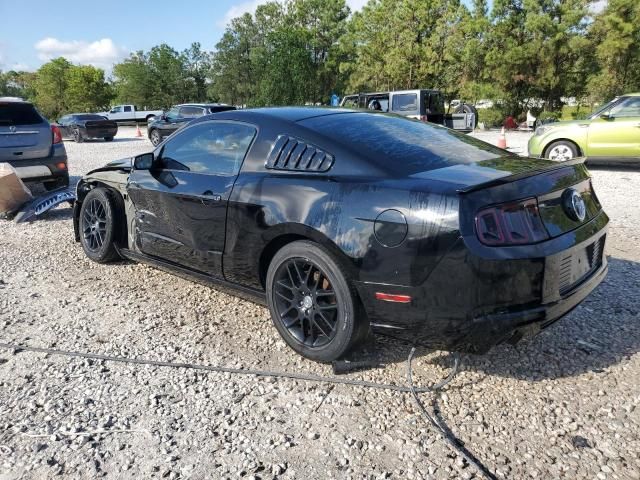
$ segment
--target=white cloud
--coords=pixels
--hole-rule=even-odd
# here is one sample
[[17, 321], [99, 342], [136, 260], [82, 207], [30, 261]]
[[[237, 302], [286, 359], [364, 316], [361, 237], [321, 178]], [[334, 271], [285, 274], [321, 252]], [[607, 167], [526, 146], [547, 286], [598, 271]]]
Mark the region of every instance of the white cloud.
[[[232, 19], [241, 16], [245, 13], [249, 13], [253, 14], [258, 6], [267, 2], [269, 0], [248, 0], [231, 6], [223, 17], [217, 22], [218, 26], [223, 28], [227, 26]], [[352, 12], [360, 10], [369, 0], [346, 0], [347, 5], [349, 6]]]
[[240, 17], [245, 13], [249, 13], [253, 14], [258, 6], [261, 4], [266, 3], [266, 0], [249, 0], [230, 7], [223, 17], [217, 24], [221, 27], [226, 27], [233, 18]]
[[41, 60], [46, 61], [62, 56], [73, 63], [82, 64], [89, 64], [103, 68], [109, 68], [116, 62], [126, 56], [127, 52], [124, 48], [118, 46], [109, 38], [104, 38], [93, 42], [79, 41], [75, 40], [71, 41], [62, 41], [51, 37], [47, 37], [36, 43], [35, 47]]

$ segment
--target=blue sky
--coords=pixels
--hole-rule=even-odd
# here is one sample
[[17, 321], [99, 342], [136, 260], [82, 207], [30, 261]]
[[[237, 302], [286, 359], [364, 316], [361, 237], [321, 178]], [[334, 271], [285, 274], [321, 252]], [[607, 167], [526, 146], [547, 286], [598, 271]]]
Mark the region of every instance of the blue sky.
[[[92, 64], [109, 70], [112, 64], [127, 56], [129, 52], [141, 49], [145, 50], [164, 41], [177, 50], [182, 50], [195, 41], [199, 41], [206, 50], [212, 50], [220, 37], [228, 20], [247, 11], [253, 11], [256, 5], [266, 0], [173, 0], [139, 1], [108, 0], [103, 2], [81, 1], [77, 3], [54, 2], [41, 0], [0, 0], [0, 70], [21, 69], [34, 70], [49, 59], [62, 56], [77, 64]], [[367, 0], [346, 0], [352, 8], [360, 8]]]

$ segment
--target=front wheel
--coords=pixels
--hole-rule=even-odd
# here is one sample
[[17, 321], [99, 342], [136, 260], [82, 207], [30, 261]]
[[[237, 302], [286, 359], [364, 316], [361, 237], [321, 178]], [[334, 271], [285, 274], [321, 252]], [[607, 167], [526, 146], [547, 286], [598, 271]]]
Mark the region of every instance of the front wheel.
[[546, 151], [545, 157], [551, 160], [560, 162], [570, 160], [578, 156], [578, 151], [576, 146], [572, 142], [561, 140], [562, 141], [557, 141], [550, 144]]
[[90, 191], [86, 196], [81, 206], [79, 222], [81, 243], [86, 255], [92, 260], [102, 264], [112, 261], [119, 257], [115, 247], [116, 231], [117, 227], [116, 206], [112, 193], [105, 188], [97, 187]]
[[359, 304], [355, 293], [349, 285], [345, 275], [340, 267], [327, 252], [314, 243], [307, 241], [298, 241], [287, 245], [277, 252], [270, 264], [266, 280], [267, 300], [274, 325], [287, 344], [301, 355], [314, 361], [329, 362], [340, 358], [355, 346], [368, 332], [365, 321], [360, 314]]
[[155, 129], [151, 131], [150, 136], [150, 140], [153, 145], [156, 146], [160, 144], [162, 140], [161, 136], [158, 130]]

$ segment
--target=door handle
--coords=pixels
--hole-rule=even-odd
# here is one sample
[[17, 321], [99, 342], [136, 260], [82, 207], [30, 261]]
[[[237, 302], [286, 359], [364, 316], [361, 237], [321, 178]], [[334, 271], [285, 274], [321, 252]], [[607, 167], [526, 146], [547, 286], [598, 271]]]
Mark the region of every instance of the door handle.
[[201, 200], [204, 205], [208, 205], [221, 201], [222, 198], [221, 195], [215, 194], [212, 191], [208, 190], [202, 194]]

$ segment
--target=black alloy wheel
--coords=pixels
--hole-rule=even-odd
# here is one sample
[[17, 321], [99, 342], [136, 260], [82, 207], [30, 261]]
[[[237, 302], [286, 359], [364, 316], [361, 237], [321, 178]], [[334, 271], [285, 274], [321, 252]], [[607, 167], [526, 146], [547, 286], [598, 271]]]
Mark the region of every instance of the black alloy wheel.
[[98, 187], [90, 191], [82, 202], [79, 221], [81, 243], [86, 255], [91, 259], [99, 263], [106, 263], [119, 257], [114, 244], [117, 225], [116, 218], [116, 203], [113, 198], [114, 194], [106, 189]]
[[283, 339], [293, 350], [310, 359], [321, 362], [328, 362], [341, 358], [369, 334], [369, 325], [361, 309], [359, 301], [355, 292], [342, 268], [328, 251], [316, 243], [308, 241], [296, 241], [286, 245], [276, 253], [270, 263], [266, 278], [267, 299], [273, 323]]
[[103, 247], [106, 236], [106, 227], [107, 217], [105, 207], [99, 198], [93, 198], [87, 203], [87, 207], [83, 213], [83, 236], [87, 247], [92, 251], [97, 251]]
[[335, 337], [339, 310], [336, 293], [327, 276], [318, 266], [307, 258], [292, 258], [281, 264], [276, 273], [276, 283], [274, 287], [276, 311], [285, 328], [300, 343], [308, 347], [313, 348], [325, 346]]

